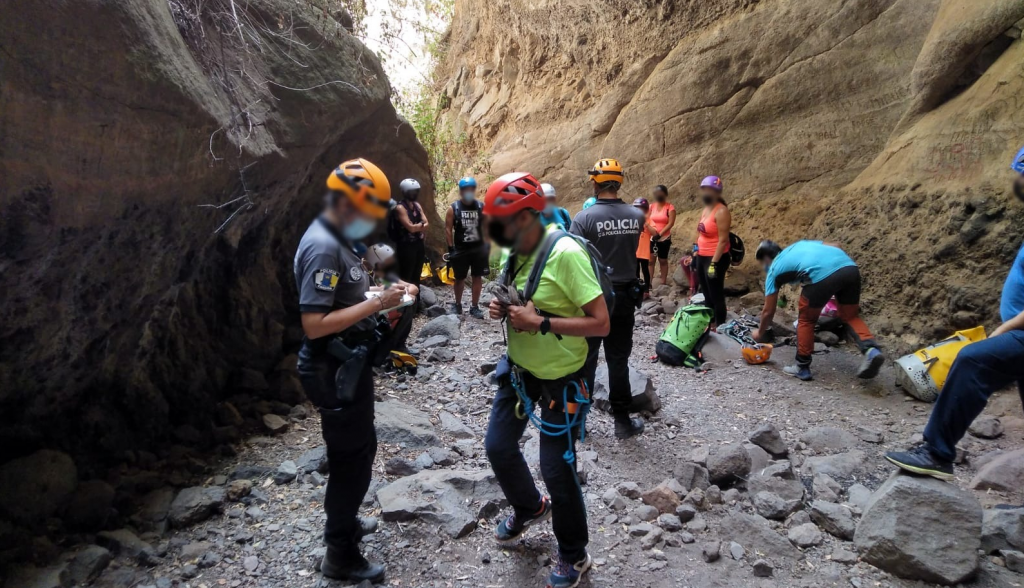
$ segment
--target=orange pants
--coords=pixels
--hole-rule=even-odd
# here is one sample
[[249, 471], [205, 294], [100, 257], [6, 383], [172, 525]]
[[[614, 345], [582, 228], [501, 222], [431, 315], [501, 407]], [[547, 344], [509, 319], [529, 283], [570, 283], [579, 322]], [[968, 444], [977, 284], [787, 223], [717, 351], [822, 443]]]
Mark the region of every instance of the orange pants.
[[814, 349], [815, 335], [815, 326], [825, 305], [832, 296], [837, 297], [838, 317], [844, 324], [847, 336], [856, 343], [861, 351], [877, 346], [867, 325], [859, 315], [859, 302], [861, 282], [858, 268], [853, 266], [839, 270], [820, 282], [803, 287], [799, 303], [797, 338], [797, 365], [809, 366]]

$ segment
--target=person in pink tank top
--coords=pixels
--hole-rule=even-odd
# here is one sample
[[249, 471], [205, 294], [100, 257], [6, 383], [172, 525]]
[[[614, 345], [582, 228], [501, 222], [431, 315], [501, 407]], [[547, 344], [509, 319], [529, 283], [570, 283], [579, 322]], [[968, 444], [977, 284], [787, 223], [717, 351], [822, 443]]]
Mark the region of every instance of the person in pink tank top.
[[697, 228], [697, 235], [694, 247], [696, 253], [695, 258], [701, 289], [705, 297], [705, 305], [714, 310], [713, 327], [726, 322], [727, 311], [725, 298], [724, 285], [725, 274], [731, 263], [730, 246], [731, 214], [722, 196], [723, 184], [718, 176], [707, 176], [700, 184], [701, 198], [704, 207]]

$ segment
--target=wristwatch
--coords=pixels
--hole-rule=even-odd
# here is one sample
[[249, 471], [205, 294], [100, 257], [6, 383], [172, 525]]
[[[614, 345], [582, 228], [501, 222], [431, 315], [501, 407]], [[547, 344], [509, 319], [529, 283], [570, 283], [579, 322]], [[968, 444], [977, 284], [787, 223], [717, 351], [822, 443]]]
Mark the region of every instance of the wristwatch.
[[549, 333], [551, 328], [551, 324], [550, 317], [545, 316], [542, 321], [540, 327], [539, 331], [543, 336]]

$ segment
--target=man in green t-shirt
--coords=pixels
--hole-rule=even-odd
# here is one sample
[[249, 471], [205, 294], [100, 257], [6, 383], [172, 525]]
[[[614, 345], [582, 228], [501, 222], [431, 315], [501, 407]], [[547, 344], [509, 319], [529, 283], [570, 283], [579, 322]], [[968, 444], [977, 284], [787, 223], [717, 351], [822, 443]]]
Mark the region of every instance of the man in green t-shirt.
[[[489, 307], [491, 319], [508, 319], [508, 352], [496, 372], [499, 388], [493, 401], [485, 446], [493, 472], [514, 511], [495, 530], [496, 539], [503, 544], [514, 542], [532, 525], [553, 517], [553, 529], [559, 548], [559, 559], [547, 581], [552, 588], [572, 588], [590, 567], [586, 510], [575, 467], [575, 443], [584, 405], [576, 400], [587, 391], [583, 371], [588, 351], [587, 337], [602, 337], [608, 334], [610, 321], [607, 306], [587, 251], [572, 237], [563, 237], [554, 244], [543, 268], [535, 294], [523, 305], [505, 305], [496, 298]], [[546, 204], [539, 182], [527, 173], [512, 173], [497, 179], [487, 190], [484, 212], [490, 220], [489, 233], [496, 245], [512, 250], [503, 276], [503, 283], [523, 289], [547, 231], [538, 217]], [[540, 469], [551, 499], [540, 495], [518, 444], [532, 415], [526, 413], [533, 403], [540, 404], [540, 418], [546, 425], [540, 437]]]

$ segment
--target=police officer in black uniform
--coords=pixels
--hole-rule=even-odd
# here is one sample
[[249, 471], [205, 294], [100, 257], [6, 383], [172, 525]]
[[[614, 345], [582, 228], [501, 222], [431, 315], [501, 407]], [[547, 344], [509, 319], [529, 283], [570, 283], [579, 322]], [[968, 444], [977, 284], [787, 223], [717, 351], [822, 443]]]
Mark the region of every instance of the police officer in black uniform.
[[586, 369], [592, 390], [597, 366], [599, 349], [603, 343], [609, 374], [609, 399], [615, 423], [615, 436], [622, 440], [641, 434], [644, 430], [643, 419], [629, 417], [632, 400], [628, 361], [633, 347], [634, 311], [643, 296], [636, 274], [636, 253], [645, 218], [642, 211], [622, 201], [618, 195], [623, 179], [622, 167], [617, 160], [605, 158], [598, 161], [589, 173], [596, 200], [595, 204], [580, 212], [572, 222], [571, 232], [585, 238], [593, 244], [601, 254], [604, 264], [610, 268], [615, 300], [610, 306], [610, 331], [606, 337], [588, 339], [590, 349]]
[[356, 514], [371, 482], [371, 470], [377, 446], [374, 424], [374, 396], [371, 361], [377, 340], [378, 313], [399, 305], [407, 290], [397, 285], [367, 296], [374, 288], [356, 250], [359, 241], [369, 236], [388, 211], [392, 193], [387, 178], [378, 167], [362, 158], [343, 162], [327, 179], [326, 207], [302, 237], [293, 263], [304, 335], [297, 368], [307, 397], [319, 408], [330, 471], [324, 502], [327, 518], [324, 537], [327, 548], [320, 570], [327, 577], [355, 582], [383, 580], [385, 567], [368, 562], [359, 551], [359, 542], [367, 530]]

